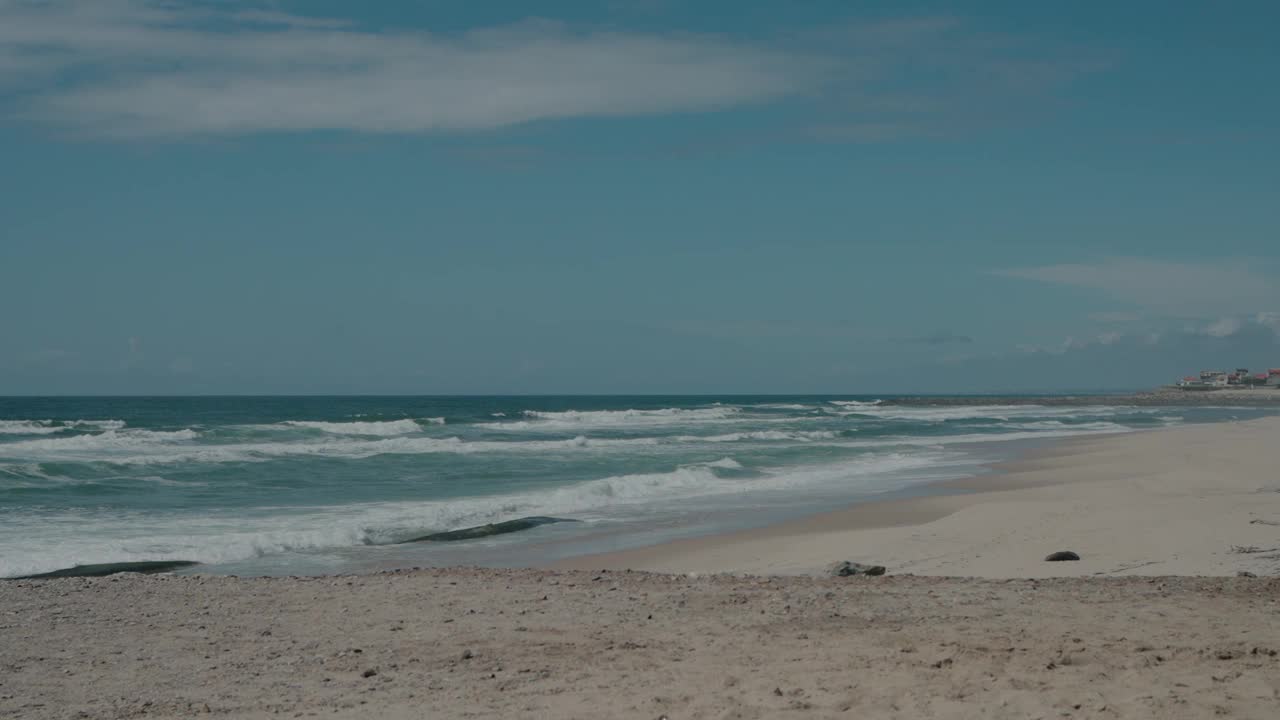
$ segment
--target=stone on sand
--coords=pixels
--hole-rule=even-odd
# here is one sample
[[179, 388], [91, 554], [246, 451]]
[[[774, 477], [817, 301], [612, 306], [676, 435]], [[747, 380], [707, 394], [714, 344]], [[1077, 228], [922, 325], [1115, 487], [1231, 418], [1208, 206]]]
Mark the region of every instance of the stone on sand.
[[829, 575], [835, 577], [844, 577], [856, 575], [860, 575], [877, 576], [885, 574], [886, 570], [885, 566], [875, 565], [869, 565], [848, 561], [839, 561], [829, 566], [827, 570]]

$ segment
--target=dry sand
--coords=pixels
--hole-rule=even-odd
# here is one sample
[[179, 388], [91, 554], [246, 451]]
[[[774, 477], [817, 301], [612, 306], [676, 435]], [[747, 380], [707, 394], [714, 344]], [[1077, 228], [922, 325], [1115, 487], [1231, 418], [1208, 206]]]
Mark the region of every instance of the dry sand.
[[844, 579], [699, 577], [610, 572], [476, 571], [458, 569], [313, 580], [157, 577], [0, 583], [0, 718], [338, 717], [343, 718], [905, 718], [1280, 718], [1280, 579], [1129, 578], [995, 581], [914, 577]]
[[[1280, 718], [1280, 578], [1113, 577], [1139, 573], [1233, 575], [1241, 568], [1274, 573], [1280, 527], [1250, 520], [1280, 521], [1280, 477], [1270, 461], [1280, 421], [1265, 420], [1139, 434], [1081, 443], [972, 483], [987, 492], [873, 505], [758, 531], [591, 558], [586, 564], [689, 570], [810, 572], [837, 558], [888, 563], [891, 575], [879, 578], [766, 577], [581, 570], [430, 570], [332, 578], [143, 577], [0, 582], [0, 718], [269, 717], [411, 718], [1139, 718]], [[895, 575], [904, 572], [1001, 576], [1069, 574], [1088, 577], [1002, 580]], [[1044, 553], [1070, 547], [1085, 556], [1079, 563], [1043, 563]], [[1231, 552], [1232, 545], [1256, 545], [1262, 552]]]

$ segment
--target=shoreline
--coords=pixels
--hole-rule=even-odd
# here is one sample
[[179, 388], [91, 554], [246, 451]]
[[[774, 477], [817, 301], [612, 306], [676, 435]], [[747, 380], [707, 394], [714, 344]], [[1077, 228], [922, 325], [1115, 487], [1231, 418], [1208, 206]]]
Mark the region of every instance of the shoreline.
[[900, 395], [884, 395], [884, 404], [910, 407], [925, 406], [1031, 405], [1060, 406], [1116, 405], [1145, 407], [1166, 406], [1209, 406], [1270, 407], [1280, 403], [1280, 387], [1268, 386], [1250, 389], [1232, 387], [1196, 390], [1184, 390], [1173, 386], [1133, 392], [1061, 394]]
[[[626, 569], [673, 573], [731, 573], [773, 575], [816, 575], [831, 563], [845, 560], [887, 566], [890, 573], [1001, 578], [1119, 575], [1172, 575], [1231, 576], [1243, 571], [1268, 576], [1280, 570], [1280, 483], [1268, 464], [1269, 445], [1280, 432], [1280, 417], [1195, 425], [1096, 437], [1069, 437], [1016, 459], [995, 464], [992, 473], [932, 484], [945, 492], [916, 497], [869, 502], [759, 528], [678, 540], [635, 549], [569, 558], [549, 565], [557, 569]], [[1045, 563], [1043, 557], [1063, 549], [1081, 553], [1081, 562]]]
[[[592, 570], [441, 568], [313, 577], [129, 575], [0, 582], [0, 717], [22, 720], [226, 717], [259, 720], [277, 717], [387, 718], [662, 718], [883, 717], [937, 719], [960, 717], [1104, 717], [1191, 720], [1207, 717], [1273, 718], [1280, 696], [1280, 577], [1186, 577], [1231, 574], [1235, 563], [1274, 575], [1276, 552], [1230, 553], [1229, 544], [1280, 545], [1280, 483], [1268, 460], [1280, 417], [1096, 437], [1065, 438], [977, 477], [951, 481], [955, 493], [872, 503], [754, 530], [593, 557]], [[885, 577], [806, 577], [835, 560], [871, 561], [890, 566]], [[636, 557], [645, 552], [658, 572], [600, 570], [600, 559]], [[1081, 562], [1043, 563], [1065, 530]], [[1146, 558], [1130, 568], [1120, 550]], [[1277, 524], [1248, 524], [1249, 517], [1273, 519]]]
[[[1125, 410], [1125, 406], [1107, 405], [1098, 409], [1043, 411], [1048, 416], [1101, 415], [1103, 420], [1115, 414], [1133, 414], [1117, 424], [1107, 420], [1085, 425], [1074, 435], [1071, 425], [1053, 419], [1028, 425], [1024, 429], [1049, 432], [1014, 432], [1009, 440], [1000, 433], [984, 434], [981, 425], [962, 425], [941, 438], [959, 441], [945, 448], [960, 461], [943, 459], [922, 470], [911, 470], [910, 461], [901, 472], [903, 480], [885, 470], [863, 469], [858, 478], [837, 473], [817, 478], [826, 484], [812, 492], [800, 487], [786, 490], [786, 483], [755, 488], [753, 483], [740, 483], [737, 492], [760, 492], [765, 500], [752, 504], [731, 493], [727, 502], [712, 501], [716, 493], [707, 496], [706, 507], [678, 507], [663, 515], [632, 523], [601, 523], [576, 533], [532, 533], [490, 546], [465, 544], [416, 553], [413, 544], [378, 542], [328, 546], [316, 544], [317, 552], [260, 552], [241, 561], [179, 553], [134, 557], [106, 557], [103, 561], [74, 559], [77, 568], [46, 563], [44, 569], [66, 574], [75, 571], [108, 571], [116, 565], [142, 560], [144, 565], [174, 559], [204, 561], [210, 564], [182, 570], [182, 574], [309, 574], [364, 573], [415, 566], [476, 565], [498, 568], [589, 568], [595, 562], [635, 561], [639, 556], [674, 542], [690, 548], [732, 537], [748, 543], [752, 537], [812, 536], [816, 533], [858, 528], [882, 529], [931, 523], [963, 509], [974, 501], [967, 496], [997, 489], [1015, 489], [1034, 484], [1056, 484], [1065, 479], [1032, 480], [1018, 470], [1029, 469], [1028, 461], [1040, 461], [1099, 443], [1147, 431], [1137, 419], [1146, 421], [1150, 412], [1171, 423], [1212, 421], [1206, 428], [1275, 413], [1272, 407], [1238, 405], [1199, 410]], [[944, 449], [927, 445], [934, 423], [988, 415], [1003, 422], [1040, 411], [990, 405], [998, 397], [951, 397], [954, 402], [981, 403], [984, 411], [934, 409], [943, 398], [900, 398], [883, 401], [883, 410], [866, 412], [925, 424], [918, 441], [907, 443], [909, 450], [891, 449], [891, 457], [918, 452]], [[666, 482], [685, 470], [686, 465], [677, 465], [677, 469], [665, 474], [630, 474], [623, 468], [596, 483], [604, 496], [613, 496], [611, 482], [626, 483], [625, 491], [648, 482]], [[637, 568], [677, 571], [745, 571], [738, 560], [728, 557], [729, 562], [696, 569], [675, 568], [643, 559]], [[783, 568], [759, 569], [790, 574], [814, 573], [814, 561], [805, 569], [788, 560]], [[1195, 396], [1239, 395], [1272, 397], [1265, 391], [1218, 391]], [[1051, 406], [1050, 397], [1019, 397], [1018, 400], [1039, 406]], [[893, 405], [927, 399], [924, 409], [895, 409]], [[736, 466], [725, 448], [725, 459], [691, 465]], [[26, 578], [42, 569], [21, 569], [7, 574]], [[1170, 391], [1152, 394], [1184, 399], [1188, 393]], [[800, 468], [823, 470], [822, 462], [812, 462]], [[1083, 400], [1081, 395], [1064, 398], [1074, 405]], [[855, 411], [873, 404], [854, 401]], [[973, 437], [953, 437], [955, 432], [973, 433]], [[783, 410], [805, 409], [788, 404]], [[834, 514], [836, 518], [823, 525], [823, 520]], [[785, 478], [787, 473], [763, 474]], [[1122, 396], [1112, 396], [1112, 401], [1125, 401]], [[812, 434], [833, 433], [799, 433], [802, 439]], [[760, 464], [748, 458], [748, 467]], [[661, 497], [640, 487], [650, 496]], [[1154, 432], [1171, 432], [1166, 427]]]

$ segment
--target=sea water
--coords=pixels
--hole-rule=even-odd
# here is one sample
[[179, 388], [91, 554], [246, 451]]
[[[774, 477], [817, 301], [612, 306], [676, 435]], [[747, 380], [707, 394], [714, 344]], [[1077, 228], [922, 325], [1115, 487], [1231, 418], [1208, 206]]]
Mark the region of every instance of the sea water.
[[[849, 397], [211, 397], [187, 398], [0, 398], [0, 577], [39, 573], [80, 564], [175, 559], [199, 561], [198, 571], [249, 574], [313, 574], [437, 564], [528, 565], [569, 556], [754, 525], [885, 496], [922, 491], [937, 480], [980, 472], [984, 464], [1007, 455], [1014, 443], [1261, 416], [1266, 409], [1032, 404], [901, 405], [892, 398]], [[579, 520], [478, 541], [399, 544], [421, 535], [531, 515], [547, 515]]]

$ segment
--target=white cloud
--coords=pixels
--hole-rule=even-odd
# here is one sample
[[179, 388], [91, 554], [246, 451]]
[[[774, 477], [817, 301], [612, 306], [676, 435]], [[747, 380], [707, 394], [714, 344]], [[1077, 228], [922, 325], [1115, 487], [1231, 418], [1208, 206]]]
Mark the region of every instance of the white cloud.
[[1142, 315], [1138, 313], [1121, 311], [1102, 312], [1092, 313], [1088, 316], [1091, 320], [1102, 323], [1115, 324], [1123, 324], [1136, 322], [1142, 319]]
[[1254, 318], [1254, 322], [1260, 325], [1271, 329], [1280, 337], [1280, 312], [1260, 312]]
[[1261, 268], [1244, 262], [1218, 261], [1184, 263], [1132, 258], [1115, 258], [1092, 264], [1065, 264], [997, 270], [993, 274], [1079, 288], [1099, 293], [1110, 299], [1128, 302], [1141, 307], [1177, 316], [1202, 317], [1254, 311], [1261, 307], [1273, 307], [1280, 299], [1280, 283], [1266, 275]]
[[1280, 342], [1280, 313], [1259, 313], [1252, 316], [1227, 316], [1205, 323], [1187, 323], [1176, 329], [1134, 331], [1130, 332], [1110, 331], [1083, 338], [1068, 336], [1058, 345], [1036, 345], [1024, 344], [1015, 346], [1020, 353], [1033, 354], [1061, 355], [1073, 351], [1119, 346], [1130, 348], [1148, 347], [1163, 344], [1185, 344], [1199, 339], [1218, 340], [1246, 339]]
[[320, 18], [311, 18], [272, 11], [252, 9], [234, 13], [233, 18], [238, 21], [246, 23], [256, 23], [264, 25], [272, 25], [297, 28], [325, 28], [330, 29], [348, 27], [353, 23], [342, 19]]
[[224, 135], [274, 131], [345, 130], [374, 133], [412, 133], [483, 130], [542, 120], [707, 111], [800, 97], [813, 101], [795, 133], [814, 141], [884, 142], [906, 137], [934, 137], [973, 122], [989, 108], [1042, 107], [1045, 94], [1066, 80], [1101, 67], [1027, 38], [998, 38], [950, 17], [862, 20], [744, 39], [720, 35], [572, 26], [543, 19], [450, 33], [365, 27], [349, 19], [290, 15], [250, 0], [0, 0], [0, 116], [88, 135], [143, 138]]
[[1102, 333], [1096, 337], [1096, 341], [1100, 344], [1105, 345], [1110, 345], [1119, 341], [1124, 337], [1122, 333], [1113, 331], [1113, 332]]
[[1239, 318], [1221, 318], [1202, 329], [1203, 333], [1212, 337], [1227, 337], [1236, 334], [1243, 327], [1243, 323]]
[[67, 125], [91, 133], [125, 136], [213, 134], [278, 130], [349, 129], [368, 132], [412, 132], [490, 128], [544, 119], [710, 110], [810, 91], [822, 82], [827, 65], [817, 58], [707, 35], [580, 31], [555, 22], [533, 21], [451, 35], [422, 32], [378, 32], [353, 28], [341, 20], [307, 18], [221, 6], [145, 2], [141, 0], [74, 0], [46, 3], [0, 0], [0, 86], [19, 87], [26, 119]]

